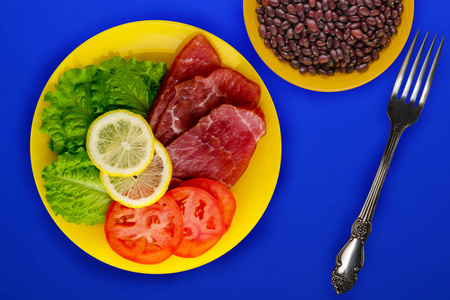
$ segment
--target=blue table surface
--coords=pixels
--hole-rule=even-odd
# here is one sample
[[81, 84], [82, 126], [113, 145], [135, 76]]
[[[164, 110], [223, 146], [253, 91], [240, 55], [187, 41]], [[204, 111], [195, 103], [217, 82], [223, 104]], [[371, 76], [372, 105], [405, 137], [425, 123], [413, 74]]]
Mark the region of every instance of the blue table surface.
[[[449, 299], [448, 274], [450, 267], [450, 195], [450, 102], [449, 93], [450, 45], [445, 45], [426, 106], [418, 123], [406, 130], [399, 144], [384, 185], [374, 219], [373, 231], [366, 245], [366, 262], [352, 291], [338, 297], [329, 282], [337, 253], [349, 237], [350, 227], [360, 210], [370, 188], [388, 137], [390, 125], [386, 112], [388, 97], [406, 51], [378, 78], [362, 86], [345, 92], [323, 93], [303, 89], [286, 82], [270, 70], [259, 57], [252, 46], [245, 30], [241, 0], [196, 1], [115, 0], [41, 1], [20, 1], [0, 1], [1, 100], [6, 106], [1, 112], [1, 166], [5, 173], [2, 177], [2, 209], [0, 239], [1, 246], [0, 299], [131, 299], [135, 298], [162, 299], [336, 299]], [[249, 61], [264, 81], [271, 95], [277, 111], [281, 128], [283, 153], [278, 183], [269, 206], [259, 222], [246, 238], [229, 252], [207, 265], [182, 273], [163, 275], [137, 274], [112, 267], [88, 255], [69, 240], [50, 218], [38, 194], [31, 171], [29, 138], [34, 110], [42, 90], [54, 70], [69, 53], [83, 42], [98, 33], [121, 24], [141, 20], [168, 20], [189, 24], [208, 31], [229, 43]], [[450, 1], [415, 1], [415, 16], [411, 33], [421, 28], [441, 37], [449, 33]]]

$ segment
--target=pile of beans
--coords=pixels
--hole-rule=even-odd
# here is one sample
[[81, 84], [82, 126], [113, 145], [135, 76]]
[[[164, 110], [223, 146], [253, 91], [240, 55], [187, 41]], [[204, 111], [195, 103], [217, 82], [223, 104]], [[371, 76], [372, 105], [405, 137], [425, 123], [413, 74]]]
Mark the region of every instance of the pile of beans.
[[391, 43], [391, 37], [397, 33], [397, 28], [401, 22], [401, 17], [404, 7], [401, 0], [256, 0], [259, 5], [256, 9], [260, 35], [264, 40], [265, 45], [273, 51], [280, 61], [288, 62], [292, 68], [298, 69], [301, 74], [309, 73], [333, 76], [337, 71], [349, 74], [355, 71], [362, 72], [367, 70], [371, 62], [379, 59], [380, 51]]

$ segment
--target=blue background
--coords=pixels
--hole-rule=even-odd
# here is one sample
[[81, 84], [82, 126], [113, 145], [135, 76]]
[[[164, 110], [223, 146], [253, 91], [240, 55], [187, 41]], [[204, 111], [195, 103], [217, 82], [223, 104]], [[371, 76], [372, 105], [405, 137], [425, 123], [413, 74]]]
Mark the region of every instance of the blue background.
[[[388, 137], [390, 125], [386, 112], [387, 102], [405, 51], [386, 72], [368, 84], [345, 92], [323, 93], [306, 90], [285, 82], [268, 68], [256, 54], [246, 33], [241, 0], [189, 1], [181, 0], [161, 1], [139, 0], [118, 1], [114, 0], [26, 1], [0, 1], [1, 109], [1, 154], [2, 180], [0, 229], [0, 299], [120, 299], [338, 299], [449, 299], [448, 274], [450, 267], [449, 195], [450, 163], [450, 104], [449, 93], [450, 43], [445, 45], [427, 103], [418, 123], [406, 130], [399, 144], [384, 185], [374, 219], [373, 231], [366, 245], [366, 262], [352, 291], [340, 296], [336, 295], [329, 281], [336, 254], [349, 237], [351, 225], [361, 209], [372, 182]], [[208, 31], [229, 43], [251, 63], [264, 81], [273, 99], [280, 121], [283, 151], [279, 181], [268, 209], [252, 232], [230, 252], [207, 265], [182, 273], [166, 275], [149, 275], [133, 273], [114, 268], [91, 257], [76, 246], [62, 233], [49, 216], [38, 194], [32, 175], [29, 151], [29, 140], [33, 113], [41, 92], [52, 73], [65, 57], [80, 44], [99, 32], [124, 23], [150, 19], [167, 20], [186, 23]], [[421, 28], [441, 37], [449, 32], [450, 1], [417, 1], [412, 33]]]

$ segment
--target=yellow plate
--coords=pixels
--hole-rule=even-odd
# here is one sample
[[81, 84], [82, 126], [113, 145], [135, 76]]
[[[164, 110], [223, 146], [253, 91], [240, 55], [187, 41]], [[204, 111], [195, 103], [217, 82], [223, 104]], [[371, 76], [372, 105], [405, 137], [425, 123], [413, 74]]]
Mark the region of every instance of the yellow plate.
[[[165, 21], [141, 21], [118, 26], [105, 31], [91, 38], [77, 48], [62, 62], [51, 76], [42, 93], [36, 108], [32, 125], [30, 143], [31, 162], [36, 185], [42, 200], [52, 218], [65, 235], [84, 251], [103, 262], [121, 269], [142, 273], [156, 274], [180, 272], [201, 266], [223, 255], [239, 243], [252, 229], [262, 216], [269, 203], [275, 188], [278, 177], [281, 159], [281, 137], [277, 115], [270, 94], [258, 74], [242, 55], [228, 44], [212, 34], [188, 25]], [[45, 198], [46, 193], [40, 171], [56, 159], [56, 155], [48, 149], [49, 136], [39, 133], [42, 109], [49, 104], [43, 101], [44, 95], [49, 91], [53, 91], [61, 75], [70, 68], [84, 67], [90, 64], [98, 65], [102, 61], [118, 55], [128, 59], [132, 57], [154, 61], [162, 61], [170, 65], [179, 46], [184, 44], [197, 33], [203, 33], [210, 41], [220, 55], [224, 66], [235, 69], [261, 86], [261, 106], [265, 114], [267, 125], [267, 133], [258, 144], [249, 166], [245, 173], [232, 189], [237, 201], [237, 209], [231, 228], [212, 249], [198, 258], [187, 259], [173, 256], [161, 264], [153, 265], [143, 265], [126, 260], [112, 251], [106, 241], [102, 225], [94, 226], [77, 225], [65, 222], [60, 216], [55, 217]]]
[[243, 6], [244, 20], [248, 35], [254, 48], [260, 57], [268, 67], [280, 77], [289, 82], [300, 87], [311, 90], [325, 92], [331, 92], [348, 90], [362, 85], [374, 79], [382, 73], [393, 63], [400, 53], [404, 46], [408, 38], [412, 26], [414, 11], [414, 0], [402, 0], [405, 8], [402, 17], [402, 22], [398, 29], [398, 34], [392, 38], [391, 44], [380, 52], [380, 59], [370, 64], [369, 68], [366, 72], [360, 73], [356, 71], [350, 74], [342, 74], [338, 72], [333, 76], [312, 75], [308, 73], [303, 75], [297, 70], [295, 70], [287, 63], [280, 62], [270, 49], [264, 45], [264, 41], [260, 36], [258, 30], [259, 24], [257, 20], [257, 15], [255, 11], [258, 5], [256, 0], [243, 0]]

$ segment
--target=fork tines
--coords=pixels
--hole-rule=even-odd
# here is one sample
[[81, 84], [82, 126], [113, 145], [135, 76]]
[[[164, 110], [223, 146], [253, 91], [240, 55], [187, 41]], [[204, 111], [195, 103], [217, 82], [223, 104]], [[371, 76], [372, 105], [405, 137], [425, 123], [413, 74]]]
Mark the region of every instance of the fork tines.
[[[420, 30], [419, 29], [408, 51], [395, 82], [390, 101], [397, 100], [398, 93], [401, 85], [414, 49]], [[443, 37], [438, 50], [435, 56], [426, 81], [419, 101], [417, 105], [421, 108], [425, 104], [436, 69], [445, 38]], [[417, 54], [406, 83], [402, 94], [400, 100], [406, 102], [408, 94], [414, 78], [415, 73], [425, 46], [428, 35], [428, 31]], [[437, 36], [435, 35], [423, 64], [412, 93], [409, 102], [414, 104], [417, 98], [431, 55]]]

